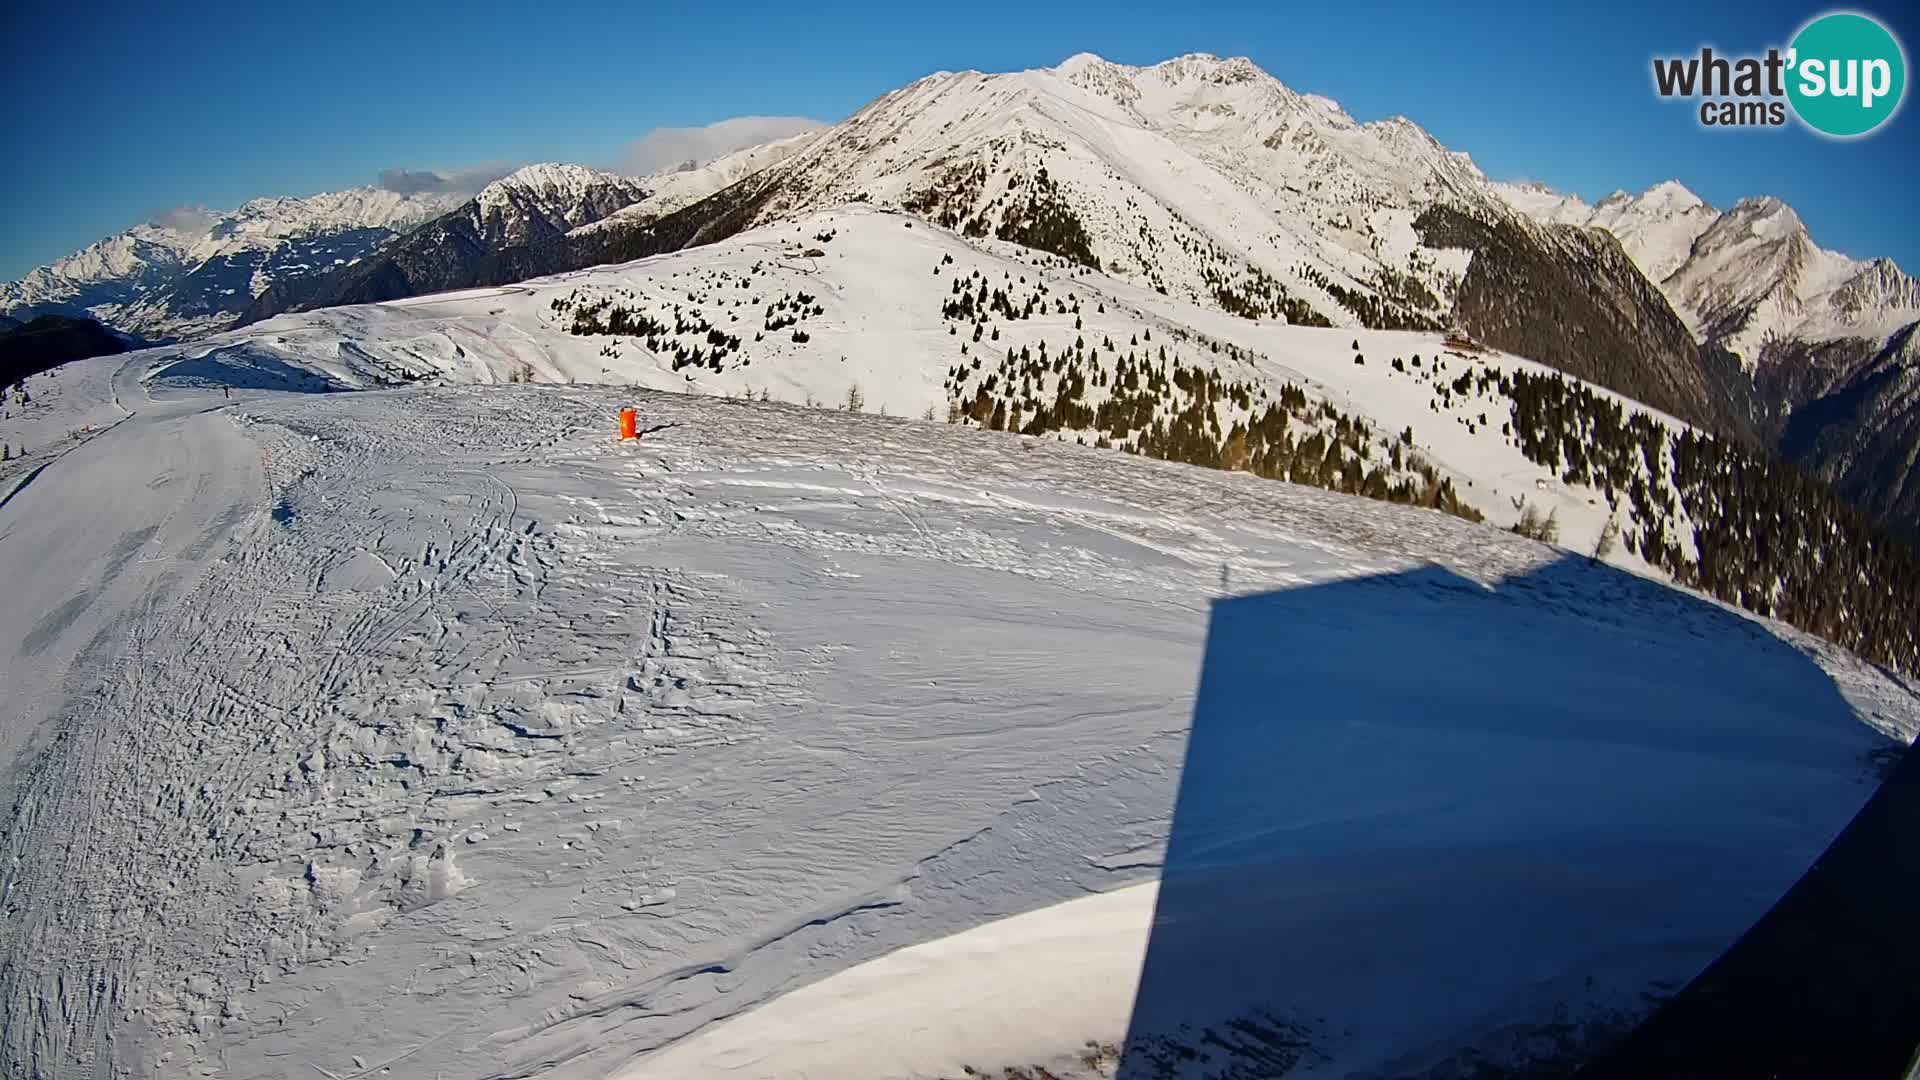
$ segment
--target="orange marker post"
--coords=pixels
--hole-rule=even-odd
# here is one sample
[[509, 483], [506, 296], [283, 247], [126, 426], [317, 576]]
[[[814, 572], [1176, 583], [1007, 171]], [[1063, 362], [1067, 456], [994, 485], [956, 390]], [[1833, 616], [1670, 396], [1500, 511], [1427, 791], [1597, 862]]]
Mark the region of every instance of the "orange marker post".
[[622, 441], [638, 439], [637, 426], [637, 411], [632, 408], [623, 408], [619, 414], [619, 436]]

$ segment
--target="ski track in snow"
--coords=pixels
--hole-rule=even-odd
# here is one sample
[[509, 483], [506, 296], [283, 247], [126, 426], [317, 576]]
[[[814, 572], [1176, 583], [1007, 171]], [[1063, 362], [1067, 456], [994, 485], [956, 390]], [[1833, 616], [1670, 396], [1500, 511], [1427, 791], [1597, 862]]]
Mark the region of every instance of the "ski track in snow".
[[[125, 424], [78, 445], [0, 512], [0, 566], [18, 583], [0, 639], [9, 697], [0, 967], [6, 1072], [66, 1076], [598, 1076], [826, 975], [922, 941], [1155, 876], [1181, 762], [1210, 599], [1435, 563], [1488, 585], [1551, 563], [1554, 550], [1444, 515], [1047, 441], [789, 407], [583, 387], [492, 387], [317, 395], [156, 393]], [[1612, 591], [1537, 588], [1524, 600], [1628, 633], [1779, 635], [1817, 659], [1868, 723], [1910, 737], [1917, 714], [1910, 693], [1836, 649], [1621, 573]], [[651, 434], [635, 446], [610, 440], [613, 409], [636, 399]], [[131, 360], [111, 381], [123, 401], [137, 396]]]

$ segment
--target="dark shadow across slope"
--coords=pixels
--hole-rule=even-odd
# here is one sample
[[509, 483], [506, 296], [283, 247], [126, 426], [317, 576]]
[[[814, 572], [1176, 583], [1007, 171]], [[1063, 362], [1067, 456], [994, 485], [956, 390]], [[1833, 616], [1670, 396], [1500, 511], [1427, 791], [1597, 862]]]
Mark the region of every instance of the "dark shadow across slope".
[[1584, 1080], [1824, 1080], [1831, 1077], [1900, 1078], [1920, 1070], [1920, 941], [1913, 932], [1913, 898], [1920, 894], [1920, 754], [1907, 753], [1869, 803], [1808, 872], [1756, 926], [1623, 1042], [1578, 1074]]
[[1522, 1077], [1569, 1067], [1616, 1040], [1706, 966], [1770, 907], [1860, 808], [1877, 780], [1872, 757], [1889, 742], [1861, 724], [1824, 671], [1755, 623], [1676, 591], [1571, 557], [1490, 589], [1436, 567], [1225, 600], [1215, 604], [1156, 912], [1120, 1076]]

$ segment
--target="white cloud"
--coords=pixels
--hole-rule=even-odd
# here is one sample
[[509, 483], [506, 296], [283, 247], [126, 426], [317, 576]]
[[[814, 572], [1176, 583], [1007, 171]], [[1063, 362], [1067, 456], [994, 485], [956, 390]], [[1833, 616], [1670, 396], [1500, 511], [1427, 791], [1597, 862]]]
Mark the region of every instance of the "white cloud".
[[183, 205], [157, 213], [150, 219], [153, 225], [187, 234], [204, 233], [220, 216], [204, 206]]
[[376, 187], [406, 195], [433, 193], [471, 194], [478, 191], [487, 184], [511, 172], [514, 167], [497, 163], [489, 163], [457, 169], [410, 170], [397, 168], [383, 170], [375, 181]]
[[613, 168], [617, 171], [633, 175], [648, 174], [689, 164], [703, 164], [728, 153], [824, 127], [822, 122], [802, 117], [743, 116], [724, 120], [698, 128], [658, 128], [626, 145]]

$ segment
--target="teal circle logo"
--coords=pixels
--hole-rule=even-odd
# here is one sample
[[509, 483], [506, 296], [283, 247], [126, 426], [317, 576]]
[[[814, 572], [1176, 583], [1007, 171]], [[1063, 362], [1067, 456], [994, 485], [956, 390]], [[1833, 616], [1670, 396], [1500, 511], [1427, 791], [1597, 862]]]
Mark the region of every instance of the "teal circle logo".
[[1906, 66], [1903, 50], [1890, 31], [1870, 16], [1844, 12], [1824, 15], [1805, 25], [1792, 41], [1789, 54], [1790, 71], [1787, 92], [1795, 113], [1811, 128], [1829, 136], [1848, 138], [1867, 134], [1882, 125], [1896, 112], [1904, 95]]

